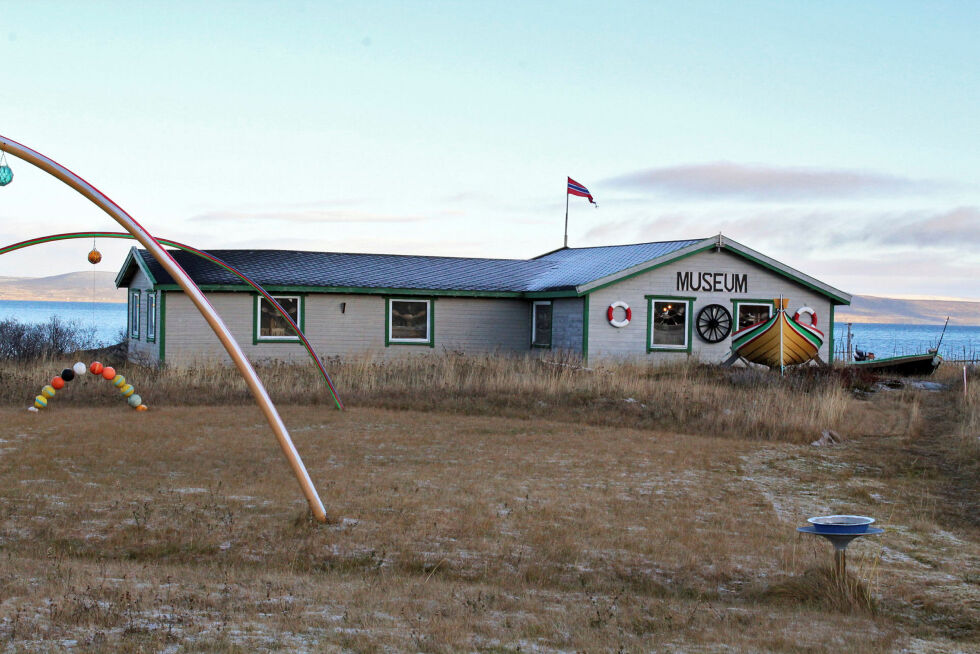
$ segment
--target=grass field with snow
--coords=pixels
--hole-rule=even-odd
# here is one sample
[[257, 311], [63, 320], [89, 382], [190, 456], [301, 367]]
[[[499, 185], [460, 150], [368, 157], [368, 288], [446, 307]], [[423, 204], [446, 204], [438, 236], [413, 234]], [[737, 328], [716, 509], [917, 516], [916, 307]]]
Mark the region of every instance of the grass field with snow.
[[[980, 637], [980, 521], [977, 514], [975, 463], [978, 395], [962, 400], [962, 390], [816, 394], [833, 408], [804, 408], [815, 397], [809, 385], [751, 388], [683, 370], [654, 375], [689, 406], [664, 412], [656, 386], [619, 388], [627, 382], [610, 379], [605, 399], [582, 413], [550, 369], [531, 403], [494, 409], [494, 393], [460, 399], [418, 398], [430, 405], [380, 408], [373, 389], [352, 392], [346, 413], [326, 405], [283, 404], [281, 411], [331, 517], [326, 526], [314, 521], [261, 413], [250, 404], [179, 406], [144, 390], [151, 411], [138, 415], [117, 401], [89, 407], [59, 398], [38, 415], [13, 405], [0, 407], [0, 641], [10, 651], [361, 651], [510, 652], [641, 651], [974, 652]], [[834, 585], [829, 544], [795, 532], [808, 516], [831, 513], [872, 514], [887, 533], [852, 544], [847, 583]], [[747, 397], [771, 413], [766, 394], [795, 401], [752, 433]], [[813, 448], [821, 419], [845, 436], [842, 446]], [[772, 434], [781, 420], [791, 425], [784, 440]], [[412, 392], [391, 394], [407, 404]]]

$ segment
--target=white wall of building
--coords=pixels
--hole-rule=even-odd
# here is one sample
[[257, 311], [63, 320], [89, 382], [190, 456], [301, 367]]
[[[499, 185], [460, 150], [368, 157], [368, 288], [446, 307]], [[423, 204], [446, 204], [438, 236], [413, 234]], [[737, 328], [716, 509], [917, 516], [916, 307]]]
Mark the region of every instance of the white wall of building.
[[[646, 296], [652, 295], [695, 298], [689, 320], [693, 321], [701, 308], [710, 304], [719, 304], [733, 312], [733, 300], [759, 299], [771, 300], [782, 295], [789, 300], [788, 309], [791, 314], [802, 305], [816, 309], [818, 316], [818, 328], [826, 335], [819, 354], [824, 361], [830, 361], [829, 344], [831, 327], [829, 320], [831, 303], [828, 298], [784, 276], [775, 273], [742, 257], [726, 251], [708, 250], [603, 288], [590, 294], [588, 359], [605, 358], [632, 358], [654, 360], [678, 360], [688, 356], [687, 351], [665, 352], [647, 352], [648, 304]], [[702, 273], [721, 274], [720, 278], [712, 277], [712, 288], [716, 280], [732, 280], [734, 275], [747, 275], [745, 292], [727, 291], [678, 289], [678, 273], [698, 275]], [[711, 345], [700, 338], [694, 328], [691, 335], [691, 355], [706, 363], [720, 363], [730, 356], [731, 336]], [[606, 313], [608, 306], [615, 301], [625, 301], [632, 309], [632, 321], [626, 328], [615, 328], [608, 322]]]

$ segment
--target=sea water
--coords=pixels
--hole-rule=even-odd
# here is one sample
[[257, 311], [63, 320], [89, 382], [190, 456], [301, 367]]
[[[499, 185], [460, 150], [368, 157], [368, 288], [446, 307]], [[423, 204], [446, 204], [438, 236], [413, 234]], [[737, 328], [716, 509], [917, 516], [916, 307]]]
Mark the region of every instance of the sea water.
[[[980, 358], [980, 327], [949, 324], [943, 335], [943, 325], [917, 325], [895, 324], [851, 323], [851, 329], [853, 348], [868, 352], [873, 352], [877, 358], [923, 353], [937, 346], [941, 336], [940, 354], [947, 360], [969, 360], [974, 361]], [[834, 323], [834, 347], [839, 359], [846, 350], [847, 323]]]
[[99, 347], [118, 343], [123, 339], [127, 321], [127, 307], [126, 303], [29, 301], [0, 300], [0, 321], [14, 319], [22, 323], [48, 323], [53, 316], [65, 322], [73, 322], [83, 329], [94, 328], [93, 340], [84, 347]]

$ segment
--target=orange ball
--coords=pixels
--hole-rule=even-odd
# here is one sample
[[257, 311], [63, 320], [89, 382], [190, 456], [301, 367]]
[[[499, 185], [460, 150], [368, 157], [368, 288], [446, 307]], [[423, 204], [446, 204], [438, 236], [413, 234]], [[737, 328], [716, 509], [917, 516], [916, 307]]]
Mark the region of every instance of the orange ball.
[[115, 377], [116, 373], [115, 369], [107, 366], [102, 371], [102, 377], [107, 380], [111, 380]]
[[148, 409], [148, 408], [145, 404], [141, 404], [135, 407], [136, 412], [137, 411], [141, 411], [140, 412], [149, 410]]
[[92, 375], [101, 375], [103, 371], [103, 364], [97, 361], [91, 364], [89, 369]]
[[50, 385], [55, 389], [59, 390], [63, 388], [65, 384], [64, 380], [59, 376], [55, 376], [51, 381]]
[[97, 249], [93, 248], [88, 255], [88, 261], [94, 265], [100, 263], [102, 259], [102, 255]]

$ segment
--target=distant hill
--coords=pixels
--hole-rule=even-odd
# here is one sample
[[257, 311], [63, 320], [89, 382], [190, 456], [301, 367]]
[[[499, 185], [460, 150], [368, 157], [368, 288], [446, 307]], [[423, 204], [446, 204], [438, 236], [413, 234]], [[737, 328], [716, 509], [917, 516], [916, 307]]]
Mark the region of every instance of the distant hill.
[[835, 311], [835, 321], [840, 322], [871, 323], [940, 324], [949, 316], [951, 325], [964, 326], [980, 326], [980, 302], [945, 300], [912, 300], [867, 296], [854, 296], [850, 306], [838, 307]]
[[93, 276], [94, 278], [94, 302], [126, 302], [126, 289], [116, 289], [114, 282], [116, 274], [112, 272], [92, 271], [70, 273], [45, 277], [0, 277], [0, 300], [70, 301], [86, 302], [93, 301]]

